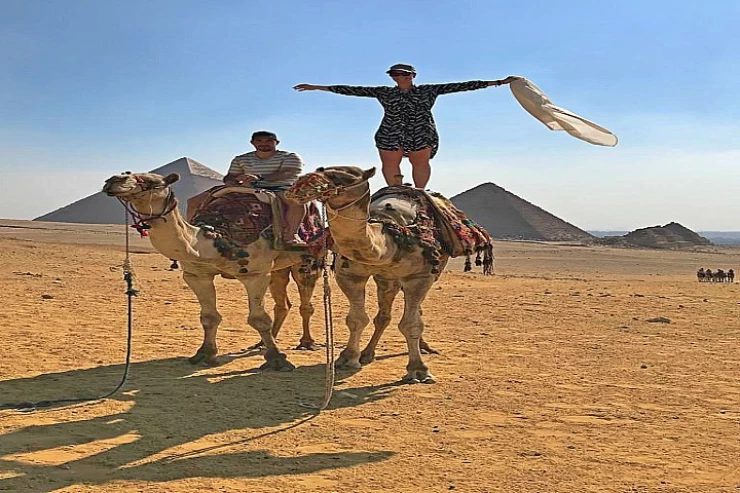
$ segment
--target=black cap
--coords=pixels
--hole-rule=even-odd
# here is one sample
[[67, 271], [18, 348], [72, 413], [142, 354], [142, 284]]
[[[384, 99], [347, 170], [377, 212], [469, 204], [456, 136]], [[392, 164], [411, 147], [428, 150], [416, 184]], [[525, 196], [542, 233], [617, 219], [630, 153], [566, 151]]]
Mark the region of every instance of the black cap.
[[276, 141], [278, 141], [277, 135], [273, 132], [267, 131], [257, 131], [252, 134], [251, 140], [253, 140], [257, 138], [270, 138]]
[[392, 72], [403, 72], [416, 75], [416, 70], [413, 66], [406, 64], [396, 64], [391, 66], [389, 70], [386, 71], [387, 74], [390, 74]]

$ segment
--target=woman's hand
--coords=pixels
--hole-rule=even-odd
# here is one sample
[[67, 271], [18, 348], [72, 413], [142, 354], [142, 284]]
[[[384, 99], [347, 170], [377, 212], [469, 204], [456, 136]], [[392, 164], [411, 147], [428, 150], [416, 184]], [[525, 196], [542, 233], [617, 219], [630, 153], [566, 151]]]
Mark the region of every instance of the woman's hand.
[[309, 84], [299, 84], [295, 86], [294, 85], [293, 89], [300, 92], [304, 91], [321, 90], [326, 90], [326, 86], [322, 86]]
[[295, 86], [294, 85], [293, 89], [300, 92], [305, 91], [309, 91], [314, 90], [318, 89], [316, 88], [318, 87], [310, 84], [299, 84]]
[[517, 80], [521, 79], [521, 77], [515, 76], [508, 76], [507, 78], [500, 80], [489, 81], [489, 86], [500, 86], [505, 84], [509, 84], [514, 81]]

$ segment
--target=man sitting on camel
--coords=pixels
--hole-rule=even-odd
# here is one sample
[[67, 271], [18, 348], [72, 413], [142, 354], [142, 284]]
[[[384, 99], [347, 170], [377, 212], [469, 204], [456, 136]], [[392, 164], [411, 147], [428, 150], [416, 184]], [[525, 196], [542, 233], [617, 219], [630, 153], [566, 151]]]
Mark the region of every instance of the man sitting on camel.
[[[226, 185], [242, 185], [252, 188], [273, 191], [283, 204], [284, 214], [283, 229], [281, 233], [282, 243], [288, 247], [304, 247], [308, 245], [296, 234], [306, 211], [306, 206], [285, 197], [284, 193], [296, 180], [303, 170], [303, 163], [301, 157], [297, 154], [292, 152], [277, 150], [279, 142], [275, 133], [267, 131], [257, 131], [252, 134], [251, 143], [256, 150], [235, 157], [232, 161], [227, 174], [223, 180]], [[194, 212], [207, 196], [208, 192], [192, 198], [188, 202], [188, 217], [191, 218]]]

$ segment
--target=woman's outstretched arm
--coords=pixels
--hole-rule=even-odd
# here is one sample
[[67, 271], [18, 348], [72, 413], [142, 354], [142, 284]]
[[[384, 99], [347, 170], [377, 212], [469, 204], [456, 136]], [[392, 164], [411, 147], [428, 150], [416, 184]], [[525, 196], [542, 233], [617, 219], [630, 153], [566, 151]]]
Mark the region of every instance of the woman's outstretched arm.
[[385, 87], [381, 86], [360, 86], [338, 85], [325, 86], [308, 84], [299, 84], [293, 87], [296, 90], [300, 92], [304, 91], [317, 90], [332, 92], [337, 94], [351, 96], [378, 98]]
[[465, 91], [481, 89], [492, 86], [498, 86], [510, 83], [519, 78], [518, 77], [510, 76], [502, 80], [480, 81], [474, 81], [440, 84], [432, 84], [427, 87], [431, 87], [436, 95], [446, 94]]

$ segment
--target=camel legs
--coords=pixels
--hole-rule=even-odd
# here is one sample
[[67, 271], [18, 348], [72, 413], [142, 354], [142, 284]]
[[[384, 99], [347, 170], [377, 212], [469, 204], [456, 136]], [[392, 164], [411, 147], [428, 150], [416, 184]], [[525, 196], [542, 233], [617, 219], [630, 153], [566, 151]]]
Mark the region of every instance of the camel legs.
[[384, 279], [378, 276], [373, 276], [377, 287], [378, 311], [374, 319], [374, 331], [370, 340], [360, 356], [360, 363], [364, 365], [372, 362], [375, 358], [375, 351], [378, 343], [381, 338], [383, 333], [390, 323], [392, 306], [401, 286], [399, 282], [395, 280]]
[[[299, 344], [295, 349], [317, 350], [310, 332], [310, 320], [315, 311], [312, 302], [312, 298], [318, 277], [317, 270], [304, 266], [302, 267], [297, 265], [290, 268], [299, 292], [300, 300], [300, 305], [299, 310], [302, 320], [302, 335]], [[300, 272], [307, 268], [309, 272]]]
[[336, 279], [338, 285], [349, 301], [350, 307], [346, 320], [350, 333], [349, 339], [346, 347], [340, 354], [334, 365], [338, 368], [347, 368], [356, 369], [361, 367], [360, 358], [360, 340], [363, 330], [368, 324], [370, 320], [365, 308], [365, 304], [366, 286], [369, 276], [362, 276], [347, 274], [337, 273]]
[[292, 306], [287, 294], [287, 288], [290, 278], [290, 268], [283, 269], [271, 272], [269, 287], [270, 292], [275, 304], [273, 314], [272, 335], [276, 338]]
[[287, 359], [286, 355], [280, 351], [272, 331], [272, 322], [264, 307], [264, 302], [265, 296], [270, 280], [270, 273], [262, 274], [239, 279], [246, 288], [248, 296], [249, 309], [248, 324], [258, 331], [266, 348], [265, 358], [266, 362], [259, 368], [263, 369], [286, 370], [291, 370], [295, 368]]
[[203, 343], [194, 356], [189, 359], [190, 363], [195, 364], [205, 361], [208, 364], [212, 365], [217, 364], [217, 357], [218, 351], [216, 342], [217, 330], [222, 318], [217, 309], [216, 304], [216, 292], [214, 282], [214, 275], [197, 275], [189, 272], [185, 272], [183, 278], [186, 283], [195, 294], [199, 302], [201, 308], [200, 317], [200, 321], [204, 330], [204, 339]]
[[420, 343], [424, 326], [421, 314], [421, 305], [431, 287], [434, 282], [434, 277], [418, 277], [414, 278], [401, 280], [405, 300], [404, 311], [399, 327], [407, 342], [409, 355], [409, 361], [407, 367], [407, 374], [403, 380], [409, 383], [434, 383], [434, 378], [422, 360], [420, 348]]

